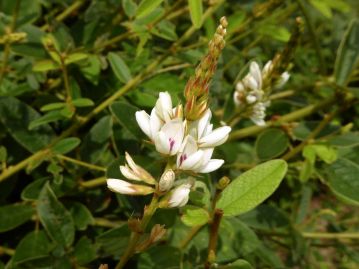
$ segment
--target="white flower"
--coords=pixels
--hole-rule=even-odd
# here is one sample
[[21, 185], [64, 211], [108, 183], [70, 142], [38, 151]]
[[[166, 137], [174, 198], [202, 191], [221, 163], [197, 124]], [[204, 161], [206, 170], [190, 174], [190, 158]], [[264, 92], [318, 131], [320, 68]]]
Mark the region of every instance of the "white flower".
[[290, 77], [290, 74], [287, 72], [283, 72], [285, 73], [282, 73], [279, 79], [276, 84], [277, 89], [278, 88], [281, 88], [286, 84]]
[[228, 138], [229, 133], [232, 129], [228, 126], [223, 126], [213, 130], [213, 126], [210, 122], [212, 114], [209, 108], [202, 117], [202, 118], [196, 121], [191, 123], [189, 130], [190, 135], [194, 137], [197, 141], [199, 148], [211, 148], [223, 144]]
[[211, 158], [214, 148], [199, 149], [195, 140], [192, 136], [188, 135], [185, 139], [178, 155], [177, 156], [177, 165], [178, 169], [185, 170], [189, 170], [200, 173], [208, 173], [213, 171], [219, 168], [225, 161]]
[[149, 173], [144, 169], [136, 164], [128, 153], [126, 151], [125, 156], [127, 162], [124, 166], [120, 166], [120, 170], [124, 177], [131, 180], [139, 181], [143, 181], [150, 184], [155, 184], [156, 180], [152, 177], [150, 173]]
[[107, 179], [107, 187], [112, 191], [123, 194], [132, 195], [146, 195], [154, 192], [154, 189], [148, 186], [132, 184], [128, 182], [123, 180], [110, 178], [111, 179]]
[[272, 71], [273, 67], [273, 64], [271, 60], [269, 61], [265, 64], [265, 65], [262, 70], [262, 77], [265, 79], [267, 79], [269, 75]]
[[264, 119], [266, 115], [265, 113], [266, 109], [266, 104], [261, 102], [257, 102], [253, 107], [252, 114], [250, 117], [250, 118], [256, 125], [261, 126], [265, 126], [265, 122]]
[[140, 111], [137, 111], [135, 114], [136, 120], [139, 126], [144, 133], [153, 141], [159, 130], [163, 125], [164, 123], [159, 117], [156, 112], [155, 108], [151, 110], [151, 115], [148, 115], [144, 110]]
[[182, 120], [178, 119], [174, 119], [164, 124], [154, 138], [154, 141], [156, 149], [160, 153], [172, 156], [176, 154], [180, 148], [184, 137], [184, 130], [185, 132], [184, 124], [185, 124]]
[[171, 169], [167, 169], [162, 175], [159, 181], [159, 189], [161, 192], [165, 192], [171, 189], [173, 185], [175, 178], [175, 174], [173, 170]]
[[174, 189], [168, 201], [168, 207], [181, 207], [187, 204], [187, 203], [189, 199], [189, 195], [191, 187], [191, 184], [187, 183], [186, 183], [184, 184], [183, 184]]

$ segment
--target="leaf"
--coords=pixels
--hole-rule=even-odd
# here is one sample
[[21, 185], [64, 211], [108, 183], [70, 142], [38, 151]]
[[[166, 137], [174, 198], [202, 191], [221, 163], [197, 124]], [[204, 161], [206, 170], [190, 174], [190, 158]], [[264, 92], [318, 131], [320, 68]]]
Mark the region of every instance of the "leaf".
[[359, 145], [359, 133], [357, 133], [350, 132], [337, 136], [335, 136], [329, 139], [328, 142], [331, 145], [337, 147], [354, 147], [358, 145]]
[[122, 6], [124, 11], [127, 16], [131, 18], [136, 14], [137, 6], [135, 2], [132, 1], [134, 0], [123, 0], [122, 2]]
[[121, 82], [126, 83], [132, 78], [131, 73], [127, 65], [126, 64], [118, 54], [111, 52], [110, 52], [107, 57], [110, 63], [112, 69], [116, 76]]
[[32, 68], [33, 71], [36, 72], [43, 72], [52, 70], [56, 70], [60, 68], [60, 65], [56, 63], [52, 60], [42, 60], [35, 62], [35, 63]]
[[210, 217], [208, 211], [202, 208], [193, 206], [186, 206], [183, 210], [183, 214], [181, 217], [182, 222], [186, 225], [191, 227], [194, 226], [198, 226], [206, 224], [209, 221]]
[[138, 7], [136, 17], [139, 18], [140, 18], [144, 17], [150, 13], [164, 1], [162, 0], [142, 0]]
[[188, 0], [189, 9], [192, 23], [195, 27], [195, 28], [199, 29], [202, 25], [203, 19], [203, 9], [202, 0]]
[[77, 242], [75, 248], [74, 252], [76, 259], [77, 263], [81, 264], [79, 265], [84, 265], [96, 259], [96, 248], [92, 243], [90, 239], [85, 236], [84, 236]]
[[178, 266], [181, 260], [181, 253], [179, 249], [171, 246], [156, 246], [141, 254], [138, 261], [138, 269], [151, 269], [159, 267], [164, 269], [179, 268]]
[[60, 111], [56, 110], [57, 111], [51, 111], [47, 113], [39, 118], [36, 119], [31, 122], [30, 123], [28, 128], [30, 129], [28, 130], [33, 130], [38, 127], [52, 122], [57, 121], [64, 118]]
[[350, 23], [345, 33], [338, 49], [335, 63], [334, 72], [335, 78], [338, 85], [345, 86], [348, 84], [351, 74], [355, 68], [358, 62], [359, 58], [359, 19], [353, 19]]
[[83, 60], [89, 58], [90, 55], [86, 53], [77, 52], [66, 56], [65, 63], [66, 65]]
[[344, 158], [340, 158], [329, 166], [329, 171], [328, 175], [329, 179], [329, 186], [336, 196], [344, 201], [350, 204], [359, 206], [359, 176], [358, 178], [359, 172], [359, 165], [348, 159]]
[[87, 207], [80, 203], [76, 202], [71, 206], [70, 211], [71, 214], [77, 229], [80, 230], [86, 230], [88, 225], [93, 225], [94, 223], [94, 219], [91, 213]]
[[227, 269], [253, 269], [253, 268], [250, 263], [245, 260], [241, 259], [239, 259], [234, 262], [230, 264], [225, 267]]
[[74, 223], [70, 214], [65, 208], [58, 200], [50, 186], [49, 183], [46, 183], [41, 191], [37, 205], [37, 211], [41, 222], [50, 237], [59, 244], [65, 247], [67, 247], [71, 245], [74, 239], [75, 231]]
[[257, 156], [262, 160], [266, 160], [271, 159], [280, 155], [286, 151], [288, 147], [289, 141], [288, 136], [282, 130], [274, 128], [270, 129], [268, 129], [261, 133], [258, 137], [256, 141], [255, 147]]
[[13, 97], [0, 97], [0, 120], [12, 137], [21, 145], [28, 150], [33, 153], [47, 146], [51, 141], [54, 136], [54, 132], [49, 125], [44, 125], [38, 128], [34, 128], [33, 130], [29, 131], [28, 126], [31, 122], [41, 117], [40, 116], [39, 113], [26, 104], [21, 102], [17, 99]]
[[239, 176], [224, 189], [217, 203], [217, 207], [223, 210], [225, 216], [234, 216], [239, 215], [250, 210], [258, 205], [271, 195], [276, 190], [287, 171], [287, 163], [282, 160], [271, 160], [247, 171]]
[[8, 205], [0, 207], [0, 232], [3, 232], [11, 230], [30, 220], [34, 212], [34, 210], [31, 205], [25, 204], [11, 204], [13, 205]]
[[112, 113], [116, 118], [119, 122], [123, 128], [127, 129], [133, 136], [137, 138], [142, 139], [144, 136], [136, 121], [135, 114], [136, 111], [139, 111], [139, 109], [123, 101], [120, 101], [113, 103], [110, 107]]
[[56, 154], [65, 154], [71, 151], [77, 147], [81, 142], [82, 141], [78, 138], [76, 137], [69, 137], [71, 138], [66, 138], [61, 140], [58, 142], [51, 148], [53, 153]]
[[109, 230], [103, 233], [96, 238], [96, 243], [99, 247], [99, 251], [100, 251], [106, 256], [115, 255], [117, 256], [124, 252], [127, 246], [129, 241], [130, 231], [128, 227], [128, 225], [122, 225], [122, 226]]
[[67, 103], [61, 102], [55, 102], [57, 103], [52, 103], [42, 106], [40, 110], [44, 112], [46, 111], [55, 110], [62, 108], [67, 105], [65, 104]]
[[30, 258], [45, 256], [51, 251], [51, 246], [49, 241], [44, 231], [39, 231], [35, 230], [35, 231], [28, 233], [20, 242], [17, 246], [16, 249], [15, 253], [12, 259], [12, 261], [16, 266], [16, 263], [24, 261]]
[[72, 101], [72, 104], [76, 107], [84, 107], [93, 106], [94, 104], [94, 103], [91, 99], [87, 98], [77, 98]]
[[106, 149], [108, 145], [110, 136], [112, 135], [112, 116], [104, 116], [95, 124], [93, 126], [83, 140], [80, 150], [81, 159], [87, 162], [95, 164], [99, 159], [101, 155]]
[[322, 0], [309, 0], [309, 1], [314, 8], [315, 8], [326, 17], [328, 18], [332, 18], [333, 15], [332, 12], [331, 8], [326, 1]]

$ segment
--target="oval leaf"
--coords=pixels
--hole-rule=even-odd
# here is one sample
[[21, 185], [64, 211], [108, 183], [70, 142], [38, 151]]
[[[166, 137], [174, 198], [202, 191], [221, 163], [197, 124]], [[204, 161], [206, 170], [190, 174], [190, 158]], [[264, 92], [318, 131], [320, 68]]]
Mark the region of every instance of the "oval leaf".
[[74, 223], [70, 214], [65, 208], [57, 199], [53, 191], [48, 183], [46, 183], [41, 191], [37, 205], [37, 211], [41, 222], [51, 238], [58, 243], [63, 246], [70, 246], [74, 240], [74, 236], [75, 232]]
[[271, 195], [276, 190], [287, 171], [287, 163], [283, 160], [272, 160], [265, 163], [261, 164], [237, 177], [234, 181], [230, 183], [226, 189], [222, 193], [217, 203], [217, 207], [223, 210], [225, 216], [234, 216], [239, 215], [252, 209], [258, 205]]
[[205, 209], [193, 206], [186, 206], [183, 211], [184, 211], [184, 213], [181, 218], [182, 221], [185, 225], [190, 226], [197, 226], [206, 224], [209, 220], [210, 218], [209, 214]]
[[66, 138], [62, 140], [55, 144], [52, 148], [52, 152], [56, 154], [65, 154], [71, 151], [79, 145], [81, 141], [79, 138], [73, 137], [69, 137], [71, 138]]
[[142, 0], [137, 10], [137, 14], [136, 17], [139, 18], [143, 17], [147, 15], [151, 12], [164, 1], [162, 0]]
[[202, 17], [203, 13], [203, 9], [202, 0], [188, 0], [190, 14], [193, 25], [198, 29], [199, 28], [202, 26], [202, 21], [203, 21]]
[[130, 71], [127, 65], [126, 64], [118, 54], [110, 52], [108, 55], [108, 59], [110, 63], [112, 69], [116, 76], [121, 82], [125, 83], [129, 81], [132, 78], [131, 75]]
[[0, 208], [0, 232], [4, 232], [13, 229], [29, 220], [34, 212], [34, 211], [31, 205], [19, 204], [18, 205], [14, 204], [13, 205], [9, 205], [1, 207]]
[[266, 160], [271, 159], [278, 156], [284, 152], [285, 152], [288, 146], [289, 140], [287, 136], [282, 130], [273, 128], [271, 129], [266, 130], [258, 136], [255, 147], [257, 156], [262, 160]]

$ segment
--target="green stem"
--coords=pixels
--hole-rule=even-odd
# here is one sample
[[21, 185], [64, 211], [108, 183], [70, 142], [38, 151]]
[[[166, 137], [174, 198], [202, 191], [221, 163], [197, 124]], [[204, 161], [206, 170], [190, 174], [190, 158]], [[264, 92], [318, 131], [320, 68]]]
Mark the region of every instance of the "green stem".
[[5, 247], [0, 246], [0, 256], [4, 254], [6, 255], [13, 256], [15, 254], [15, 250], [13, 249], [12, 249]]
[[105, 177], [100, 177], [98, 178], [86, 181], [82, 181], [80, 182], [80, 186], [84, 188], [93, 188], [101, 185], [105, 185], [106, 183], [107, 178]]
[[68, 157], [64, 155], [57, 155], [56, 157], [59, 159], [76, 164], [77, 165], [89, 168], [95, 170], [106, 172], [107, 169], [104, 167], [99, 166], [88, 163], [74, 159], [70, 157]]
[[140, 232], [138, 231], [133, 231], [131, 234], [129, 243], [126, 250], [125, 251], [115, 269], [119, 269], [123, 268], [127, 261], [131, 258], [135, 251], [138, 243], [142, 234], [145, 230], [149, 222], [156, 210], [158, 205], [158, 198], [156, 194], [154, 194], [152, 199], [150, 205], [145, 207], [144, 212], [144, 214], [139, 227]]
[[183, 239], [179, 245], [179, 248], [183, 250], [183, 248], [184, 250], [187, 246], [197, 234], [204, 226], [205, 225], [199, 225], [201, 226], [196, 226], [192, 227], [192, 228], [185, 238]]
[[[8, 61], [10, 54], [10, 50], [11, 42], [9, 41], [8, 40], [5, 44], [4, 48], [2, 66], [0, 70], [0, 86], [1, 84], [6, 72]], [[16, 28], [16, 23], [19, 11], [21, 0], [16, 0], [16, 3], [14, 9], [11, 23], [7, 34], [10, 34], [14, 32]]]

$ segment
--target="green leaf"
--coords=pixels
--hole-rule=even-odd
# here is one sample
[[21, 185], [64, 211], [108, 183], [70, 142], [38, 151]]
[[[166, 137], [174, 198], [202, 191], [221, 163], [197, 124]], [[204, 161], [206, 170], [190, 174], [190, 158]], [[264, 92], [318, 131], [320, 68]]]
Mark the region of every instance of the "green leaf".
[[39, 118], [36, 119], [31, 122], [30, 123], [28, 128], [30, 129], [28, 130], [33, 130], [38, 127], [41, 126], [42, 126], [48, 123], [57, 121], [64, 118], [60, 111], [56, 110], [57, 111], [51, 111], [47, 113]]
[[245, 260], [241, 259], [240, 259], [230, 264], [225, 267], [227, 269], [253, 269], [253, 268], [250, 263]]
[[55, 144], [52, 148], [52, 152], [55, 154], [65, 154], [71, 151], [77, 147], [81, 142], [81, 141], [79, 138], [75, 137], [69, 137], [71, 138], [66, 138], [61, 140]]
[[64, 107], [65, 105], [66, 107], [66, 103], [62, 102], [55, 102], [57, 103], [52, 103], [45, 105], [40, 108], [40, 110], [44, 112], [47, 111], [56, 110]]
[[130, 231], [128, 227], [128, 225], [122, 225], [122, 226], [109, 230], [103, 233], [96, 238], [96, 245], [100, 246], [99, 247], [99, 250], [107, 256], [113, 255], [117, 255], [117, 256], [124, 252], [127, 246], [129, 241]]
[[84, 236], [77, 242], [75, 248], [74, 252], [76, 259], [77, 263], [81, 265], [85, 265], [90, 262], [96, 259], [96, 248], [92, 243], [90, 239], [85, 236]]
[[141, 254], [138, 261], [138, 269], [149, 269], [158, 268], [159, 265], [161, 265], [160, 267], [164, 269], [179, 268], [178, 266], [181, 260], [181, 253], [179, 249], [171, 246], [156, 246]]
[[40, 118], [40, 114], [26, 104], [21, 102], [17, 99], [13, 97], [0, 97], [0, 120], [10, 134], [18, 143], [31, 152], [35, 152], [47, 146], [50, 142], [54, 136], [54, 132], [49, 125], [44, 125], [38, 128], [28, 131], [28, 125], [33, 121]]
[[80, 150], [81, 160], [95, 164], [100, 158], [102, 154], [106, 149], [108, 145], [110, 136], [112, 135], [112, 116], [105, 116], [95, 123], [83, 140]]
[[206, 224], [209, 220], [210, 218], [209, 213], [205, 209], [193, 206], [186, 206], [183, 210], [183, 214], [181, 217], [182, 222], [186, 225], [189, 226], [197, 226]]
[[309, 1], [314, 8], [315, 8], [326, 17], [328, 18], [332, 18], [332, 12], [331, 8], [325, 0], [309, 0]]
[[89, 58], [90, 55], [86, 53], [77, 52], [66, 56], [65, 63], [66, 65], [83, 60]]
[[88, 225], [93, 225], [94, 223], [94, 219], [91, 213], [86, 206], [80, 203], [76, 202], [70, 207], [70, 212], [71, 214], [77, 229], [80, 230], [86, 230]]
[[113, 71], [116, 76], [121, 82], [126, 83], [132, 78], [131, 73], [127, 65], [126, 64], [118, 54], [111, 52], [110, 52], [107, 57], [110, 63], [111, 67]]
[[7, 158], [7, 150], [4, 146], [0, 146], [0, 163], [2, 162], [6, 162]]
[[354, 147], [358, 145], [359, 145], [359, 133], [358, 133], [349, 132], [344, 134], [330, 138], [328, 141], [329, 144], [336, 147]]
[[258, 137], [256, 141], [255, 148], [257, 156], [262, 160], [266, 160], [271, 159], [280, 155], [286, 151], [288, 147], [289, 141], [288, 137], [285, 132], [279, 129], [273, 128], [272, 129], [268, 129], [261, 133]]
[[67, 247], [71, 245], [74, 239], [75, 231], [74, 223], [72, 219], [71, 215], [66, 209], [58, 200], [50, 186], [49, 183], [46, 183], [41, 191], [37, 205], [37, 211], [41, 222], [50, 237], [59, 244], [65, 247]]
[[45, 183], [49, 178], [45, 177], [47, 178], [40, 178], [28, 184], [23, 190], [21, 194], [21, 199], [25, 200], [34, 201], [38, 199], [40, 193], [42, 188]]
[[353, 19], [350, 23], [345, 33], [338, 49], [335, 63], [334, 72], [335, 78], [338, 85], [345, 86], [348, 84], [351, 74], [355, 68], [358, 63], [359, 57], [359, 19]]
[[136, 13], [137, 7], [136, 3], [132, 0], [122, 0], [122, 6], [125, 13], [129, 18], [132, 18]]
[[343, 201], [353, 205], [359, 206], [359, 194], [358, 196], [359, 190], [359, 165], [348, 159], [344, 158], [340, 158], [329, 166], [329, 171], [328, 175], [329, 179], [329, 186], [335, 195]]
[[203, 17], [203, 9], [202, 0], [188, 0], [189, 9], [192, 23], [195, 27], [195, 28], [199, 29], [202, 25], [203, 20], [202, 15]]
[[11, 204], [13, 205], [8, 205], [0, 207], [0, 232], [3, 232], [11, 230], [26, 222], [30, 219], [34, 212], [34, 210], [31, 205], [25, 204]]
[[217, 203], [217, 207], [223, 210], [225, 216], [234, 216], [239, 215], [250, 210], [258, 205], [271, 195], [275, 191], [286, 174], [287, 168], [287, 163], [282, 160], [272, 160], [259, 165], [242, 174], [227, 186], [222, 193]]
[[141, 18], [144, 17], [150, 13], [164, 1], [162, 0], [142, 0], [138, 7], [136, 16], [137, 18]]
[[139, 109], [123, 101], [119, 101], [114, 103], [110, 106], [111, 111], [116, 118], [122, 126], [126, 129], [135, 137], [140, 139], [144, 137], [143, 133], [142, 132], [137, 123], [135, 116], [136, 111], [139, 111]]
[[45, 256], [51, 251], [51, 246], [49, 241], [45, 233], [46, 232], [34, 230], [36, 231], [31, 232], [24, 237], [17, 246], [16, 249], [15, 253], [12, 259], [12, 261], [16, 266], [16, 263], [24, 261], [30, 258]]
[[52, 70], [56, 70], [60, 68], [60, 65], [51, 60], [42, 60], [35, 62], [35, 63], [32, 68], [33, 71], [36, 72], [43, 72]]
[[94, 104], [94, 103], [91, 99], [87, 98], [77, 98], [72, 101], [72, 104], [76, 107], [84, 107], [93, 106]]

